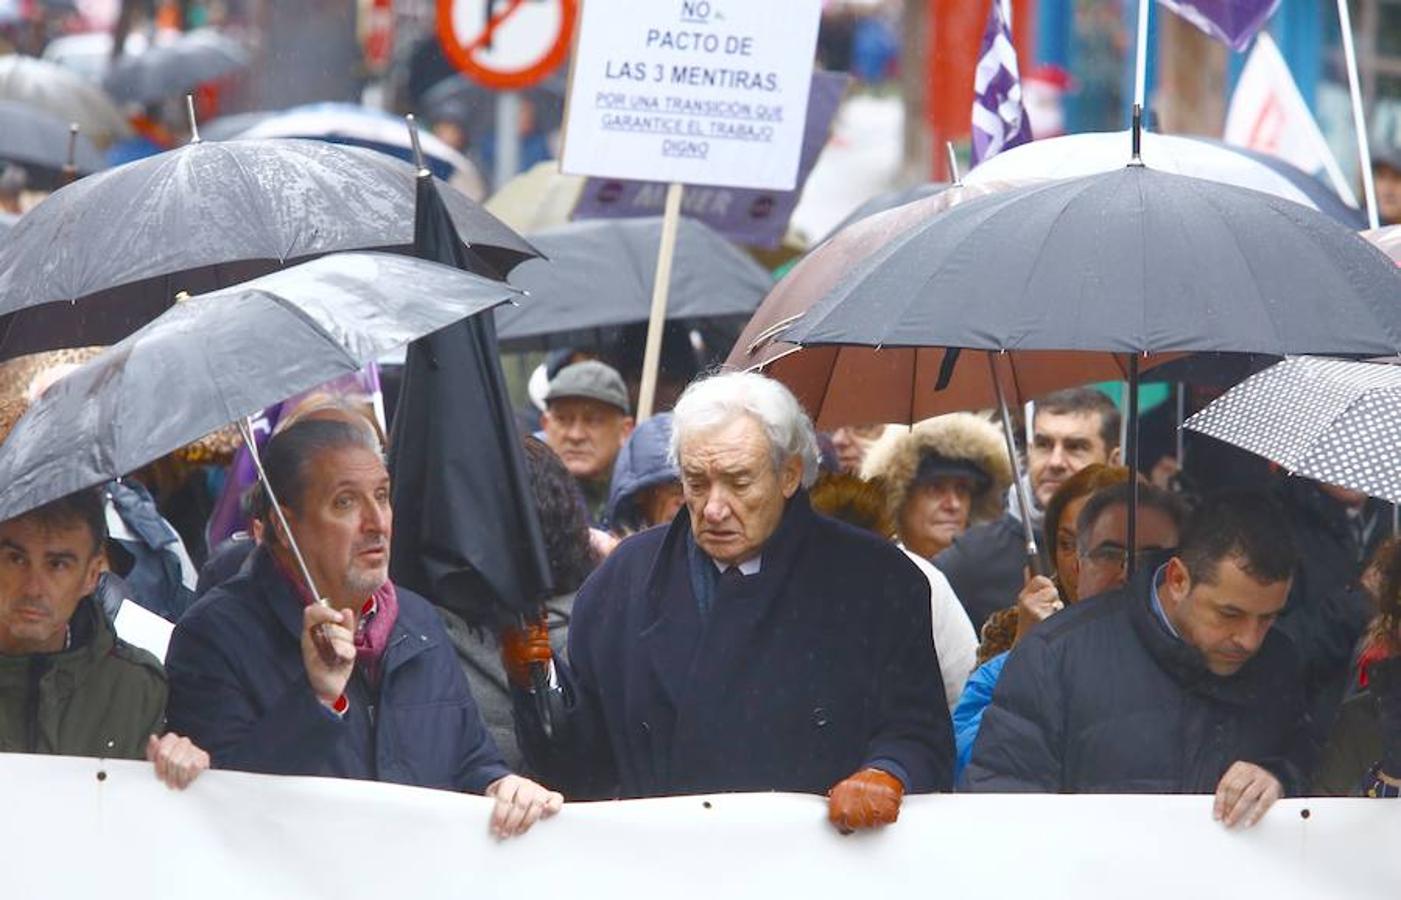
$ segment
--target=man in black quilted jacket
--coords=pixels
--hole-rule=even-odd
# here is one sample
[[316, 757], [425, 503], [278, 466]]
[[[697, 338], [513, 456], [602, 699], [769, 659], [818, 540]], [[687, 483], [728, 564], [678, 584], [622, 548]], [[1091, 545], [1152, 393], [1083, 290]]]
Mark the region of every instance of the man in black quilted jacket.
[[1255, 824], [1279, 797], [1302, 792], [1317, 750], [1310, 732], [1298, 657], [1290, 640], [1273, 626], [1287, 599], [1298, 554], [1283, 516], [1274, 502], [1258, 494], [1226, 493], [1204, 502], [1190, 521], [1177, 554], [1160, 566], [1148, 566], [1126, 587], [1085, 601], [1041, 624], [1011, 655], [986, 715], [962, 787], [990, 792], [1214, 793], [1213, 816], [1229, 827]]

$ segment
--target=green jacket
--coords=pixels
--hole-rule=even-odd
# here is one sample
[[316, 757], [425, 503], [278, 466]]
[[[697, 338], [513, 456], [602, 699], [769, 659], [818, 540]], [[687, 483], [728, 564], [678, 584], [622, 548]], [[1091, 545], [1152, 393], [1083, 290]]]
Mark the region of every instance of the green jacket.
[[116, 638], [113, 628], [90, 597], [81, 601], [71, 620], [72, 648], [58, 653], [23, 656], [0, 656], [0, 752], [24, 752], [110, 758], [143, 759], [148, 736], [162, 731], [167, 693], [165, 673], [155, 657]]

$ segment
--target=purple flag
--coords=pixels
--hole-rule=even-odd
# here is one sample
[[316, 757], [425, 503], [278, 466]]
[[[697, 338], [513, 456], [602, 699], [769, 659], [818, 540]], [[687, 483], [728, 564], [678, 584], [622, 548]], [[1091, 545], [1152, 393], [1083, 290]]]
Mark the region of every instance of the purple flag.
[[989, 16], [975, 73], [975, 96], [972, 113], [972, 143], [971, 162], [973, 167], [1003, 150], [1031, 141], [1030, 123], [1023, 102], [1015, 48], [1012, 40], [1010, 0], [992, 0]]
[[1279, 5], [1280, 0], [1158, 0], [1161, 4], [1185, 19], [1204, 32], [1231, 47], [1238, 52], [1243, 51], [1257, 32], [1262, 28]]

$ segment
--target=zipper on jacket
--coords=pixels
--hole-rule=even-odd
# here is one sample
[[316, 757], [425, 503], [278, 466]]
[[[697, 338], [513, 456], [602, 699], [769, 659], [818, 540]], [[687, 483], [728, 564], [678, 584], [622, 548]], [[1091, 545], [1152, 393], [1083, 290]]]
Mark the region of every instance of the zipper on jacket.
[[48, 661], [40, 656], [31, 659], [28, 671], [25, 706], [25, 751], [29, 753], [39, 753], [39, 717], [41, 702], [41, 693], [42, 680], [49, 667]]

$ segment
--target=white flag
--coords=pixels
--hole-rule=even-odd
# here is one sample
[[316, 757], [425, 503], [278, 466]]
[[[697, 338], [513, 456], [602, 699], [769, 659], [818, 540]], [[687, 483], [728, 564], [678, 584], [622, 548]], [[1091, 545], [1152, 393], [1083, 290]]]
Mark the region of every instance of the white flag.
[[1279, 49], [1267, 33], [1261, 32], [1256, 39], [1255, 45], [1243, 69], [1231, 101], [1225, 124], [1224, 139], [1227, 143], [1276, 156], [1311, 174], [1323, 172], [1338, 195], [1355, 208], [1357, 201], [1300, 92]]

